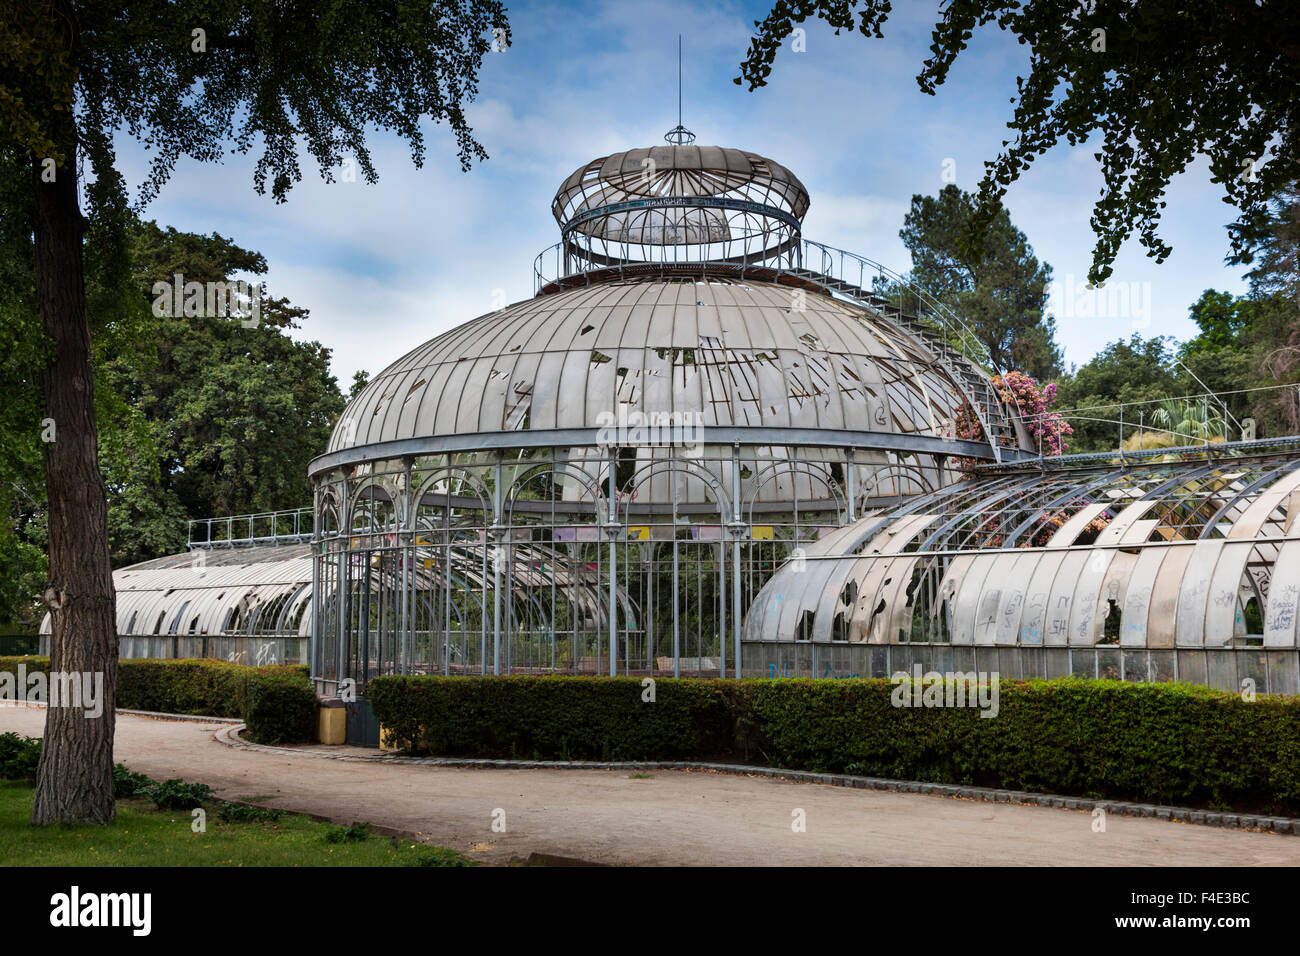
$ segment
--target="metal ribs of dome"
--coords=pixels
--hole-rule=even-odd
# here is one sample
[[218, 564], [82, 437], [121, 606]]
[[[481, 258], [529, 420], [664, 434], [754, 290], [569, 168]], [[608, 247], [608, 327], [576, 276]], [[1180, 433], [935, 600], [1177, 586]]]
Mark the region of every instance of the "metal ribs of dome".
[[592, 161], [576, 170], [561, 184], [551, 208], [561, 229], [593, 210], [633, 201], [671, 197], [680, 199], [723, 198], [742, 199], [776, 209], [800, 222], [811, 204], [806, 188], [790, 170], [767, 158], [743, 150], [689, 145], [632, 149]]
[[313, 464], [313, 473], [341, 463], [417, 452], [593, 443], [603, 413], [632, 413], [698, 416], [707, 442], [813, 445], [988, 457], [988, 445], [946, 438], [963, 390], [927, 347], [886, 320], [824, 294], [807, 294], [804, 311], [794, 311], [789, 288], [763, 282], [624, 280], [584, 286], [534, 298], [468, 322], [413, 350], [381, 373], [351, 403], [334, 430], [327, 455]]
[[[1027, 434], [998, 396], [981, 367], [952, 345], [952, 334], [971, 338], [957, 317], [878, 263], [801, 239], [800, 223], [809, 206], [808, 192], [788, 168], [743, 150], [683, 145], [628, 150], [595, 160], [572, 173], [558, 191], [552, 209], [565, 237], [553, 251], [555, 271], [543, 273], [544, 252], [534, 266], [539, 296], [473, 320], [413, 350], [376, 377], [341, 416], [326, 454], [312, 463], [312, 473], [382, 458], [541, 447], [595, 447], [607, 417], [631, 414], [675, 416], [703, 427], [705, 444], [814, 447], [1001, 460], [1030, 455]], [[936, 320], [918, 320], [870, 289], [879, 281], [910, 292]], [[986, 436], [977, 442], [954, 438], [953, 420], [964, 403], [974, 409]]]
[[713, 146], [678, 145], [633, 149], [597, 159], [574, 171], [561, 186], [551, 206], [569, 256], [598, 265], [686, 257], [703, 260], [758, 261], [783, 254], [798, 240], [802, 219], [809, 207], [808, 191], [791, 171], [769, 159], [750, 152]]

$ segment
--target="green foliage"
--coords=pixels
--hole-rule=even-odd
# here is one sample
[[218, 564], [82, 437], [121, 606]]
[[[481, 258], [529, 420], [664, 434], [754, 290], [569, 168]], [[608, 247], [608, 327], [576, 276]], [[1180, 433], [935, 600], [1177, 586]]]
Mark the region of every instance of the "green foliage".
[[1178, 443], [1193, 444], [1199, 441], [1223, 440], [1227, 432], [1227, 422], [1221, 408], [1205, 400], [1170, 398], [1160, 403], [1151, 410], [1151, 421], [1156, 427], [1167, 431]]
[[151, 788], [157, 786], [157, 782], [145, 774], [131, 771], [124, 764], [116, 763], [113, 771], [114, 789], [114, 795], [117, 800], [146, 794]]
[[1235, 695], [1182, 684], [1141, 684], [1071, 679], [1001, 682], [997, 717], [982, 718], [977, 708], [905, 708], [892, 705], [893, 684], [885, 680], [656, 680], [656, 701], [644, 703], [638, 678], [504, 677], [383, 677], [373, 678], [368, 686], [369, 703], [383, 728], [416, 749], [437, 754], [554, 759], [699, 760], [755, 760], [775, 767], [1135, 800], [1294, 813], [1300, 810], [1300, 697], [1262, 696], [1249, 703]]
[[327, 829], [324, 834], [325, 841], [331, 843], [356, 842], [362, 842], [370, 838], [371, 822], [354, 822], [349, 827], [332, 826]]
[[1292, 181], [1273, 196], [1267, 209], [1257, 208], [1244, 226], [1230, 227], [1239, 241], [1239, 250], [1227, 259], [1230, 264], [1254, 265], [1248, 273], [1253, 297], [1276, 296], [1292, 302], [1300, 302], [1300, 182]]
[[[292, 743], [314, 740], [316, 729], [316, 697], [305, 666], [280, 666], [252, 667], [211, 660], [163, 660], [131, 659], [119, 661], [116, 707], [166, 713], [240, 718], [245, 722], [249, 739], [259, 743]], [[0, 670], [17, 675], [19, 664], [25, 664], [27, 673], [48, 672], [48, 657], [0, 657]]]
[[[289, 337], [309, 313], [265, 294], [259, 325], [248, 329], [228, 316], [154, 316], [149, 294], [154, 282], [182, 274], [187, 281], [228, 281], [236, 274], [266, 272], [265, 258], [218, 235], [202, 236], [133, 221], [125, 224], [126, 248], [109, 253], [117, 233], [91, 234], [86, 241], [88, 263], [108, 261], [87, 274], [88, 312], [92, 326], [100, 461], [109, 495], [108, 526], [112, 564], [120, 566], [184, 549], [187, 519], [218, 514], [262, 512], [294, 507], [311, 498], [306, 463], [322, 449], [345, 401], [329, 369], [329, 349]], [[17, 238], [7, 239], [0, 224], [0, 247], [13, 255], [11, 288], [0, 292], [0, 348], [0, 385], [11, 399], [0, 412], [0, 625], [34, 630], [40, 618], [36, 603], [46, 578], [44, 492], [38, 378], [44, 360], [43, 335], [33, 313], [31, 270], [22, 266], [23, 247]]]
[[[978, 28], [997, 26], [1027, 48], [1030, 60], [1012, 96], [1011, 138], [987, 165], [972, 235], [993, 224], [1002, 195], [1038, 157], [1063, 141], [1073, 147], [1095, 139], [1104, 186], [1090, 221], [1097, 240], [1089, 277], [1095, 284], [1106, 280], [1122, 242], [1135, 231], [1151, 256], [1162, 262], [1172, 250], [1157, 234], [1169, 181], [1204, 155], [1225, 199], [1242, 212], [1231, 231], [1234, 250], [1245, 252], [1266, 213], [1269, 198], [1300, 177], [1300, 151], [1294, 113], [1295, 91], [1300, 88], [1300, 60], [1294, 52], [1298, 13], [1292, 0], [1226, 4], [1213, 0], [1144, 0], [1138, 3], [1025, 3], [1018, 0], [941, 4], [929, 56], [916, 79], [922, 91], [934, 95]], [[836, 29], [881, 39], [893, 5], [887, 0], [775, 0], [770, 13], [759, 23], [736, 83], [748, 82], [750, 89], [765, 85], [777, 53], [796, 26], [812, 16]]]
[[42, 747], [42, 739], [25, 737], [14, 733], [0, 734], [0, 779], [12, 780], [17, 779], [29, 779], [34, 781]]
[[914, 195], [900, 235], [914, 263], [910, 277], [919, 286], [954, 310], [974, 332], [995, 368], [1001, 371], [1021, 370], [1039, 381], [1060, 373], [1062, 353], [1055, 340], [1055, 321], [1046, 312], [1052, 267], [1037, 260], [1023, 232], [1014, 227], [1006, 210], [999, 205], [990, 227], [974, 250], [964, 241], [976, 209], [975, 198], [953, 185], [946, 185], [936, 197]]
[[216, 816], [221, 823], [276, 823], [284, 816], [285, 811], [279, 809], [250, 806], [232, 803], [223, 803], [217, 810]]
[[[1153, 407], [1134, 405], [1120, 410], [1120, 403], [1154, 402], [1182, 392], [1178, 379], [1172, 371], [1174, 352], [1168, 339], [1161, 337], [1145, 339], [1135, 333], [1128, 341], [1119, 340], [1108, 345], [1088, 362], [1058, 381], [1057, 405], [1074, 430], [1070, 451], [1082, 453], [1116, 449], [1122, 439], [1137, 427], [1139, 407]], [[1122, 413], [1126, 425], [1122, 434], [1118, 422]]]
[[[1202, 331], [1179, 348], [1179, 358], [1211, 392], [1222, 396], [1232, 420], [1239, 421], [1247, 417], [1254, 418], [1259, 438], [1300, 433], [1300, 411], [1292, 389], [1275, 389], [1277, 385], [1300, 383], [1300, 371], [1296, 360], [1300, 343], [1300, 302], [1279, 291], [1265, 292], [1262, 287], [1269, 285], [1262, 266], [1253, 273], [1251, 293], [1236, 297], [1208, 289], [1188, 312]], [[1286, 280], [1275, 274], [1277, 281], [1300, 282], [1300, 260], [1292, 259]], [[1203, 391], [1199, 384], [1192, 391]]]
[[434, 847], [420, 847], [416, 854], [408, 859], [408, 865], [420, 867], [476, 867], [480, 863], [460, 852], [450, 848], [433, 846]]
[[317, 728], [317, 697], [309, 681], [304, 680], [300, 674], [275, 673], [261, 675], [247, 685], [243, 715], [250, 739], [263, 744], [295, 743], [314, 739]]
[[[343, 401], [318, 343], [292, 343], [285, 332], [304, 312], [271, 298], [256, 330], [220, 318], [155, 320], [149, 307], [149, 281], [176, 272], [196, 281], [226, 279], [232, 270], [265, 273], [265, 261], [218, 236], [185, 236], [137, 223], [114, 146], [122, 133], [151, 145], [152, 158], [135, 209], [153, 199], [183, 157], [203, 163], [258, 147], [253, 186], [282, 202], [301, 175], [300, 156], [310, 152], [326, 181], [351, 161], [371, 184], [378, 179], [365, 138], [373, 129], [392, 131], [407, 142], [416, 166], [424, 162], [426, 122], [446, 123], [453, 132], [462, 169], [487, 156], [466, 122], [465, 106], [477, 96], [477, 74], [491, 46], [511, 41], [506, 11], [498, 0], [431, 6], [402, 0], [340, 0], [324, 10], [293, 10], [274, 0], [143, 0], [129, 10], [103, 0], [56, 0], [42, 5], [4, 0], [0, 28], [0, 344], [0, 625], [35, 626], [45, 567], [41, 373], [49, 361], [49, 345], [35, 304], [34, 156], [55, 159], [59, 179], [80, 178], [84, 200], [84, 275], [46, 275], [67, 283], [58, 303], [85, 299], [101, 464], [111, 505], [107, 534], [116, 565], [179, 550], [187, 517], [294, 507], [309, 498], [304, 465], [318, 450]], [[45, 318], [70, 314], [51, 305]], [[191, 32], [202, 23], [202, 49]]]
[[369, 383], [369, 373], [365, 370], [358, 370], [354, 372], [353, 381], [350, 387], [347, 399], [349, 403], [358, 397]]
[[187, 783], [179, 778], [173, 778], [160, 783], [156, 783], [144, 789], [143, 794], [152, 801], [158, 809], [173, 810], [189, 810], [197, 808], [212, 800], [214, 795], [210, 787], [200, 783]]
[[[123, 395], [138, 427], [106, 433], [101, 442], [110, 497], [109, 528], [113, 561], [119, 566], [184, 548], [186, 518], [223, 514], [264, 512], [297, 506], [311, 498], [306, 463], [322, 449], [345, 400], [329, 370], [330, 351], [316, 342], [295, 342], [290, 336], [309, 313], [264, 293], [259, 323], [251, 328], [230, 316], [147, 315], [143, 339], [148, 349], [108, 350], [96, 370], [108, 390]], [[236, 274], [266, 272], [265, 258], [222, 237], [183, 233], [148, 222], [133, 229], [131, 259], [136, 295], [146, 299], [155, 283], [181, 274], [186, 282], [230, 282]]]
[[277, 819], [221, 820], [221, 812], [229, 804], [220, 804], [204, 835], [198, 836], [171, 811], [160, 810], [143, 798], [118, 800], [115, 819], [108, 825], [29, 826], [34, 792], [31, 781], [0, 781], [0, 866], [58, 866], [76, 868], [114, 866], [147, 866], [164, 867], [211, 866], [308, 867], [440, 865], [436, 862], [421, 864], [426, 857], [453, 865], [466, 858], [452, 850], [405, 841], [371, 840], [328, 844], [321, 838], [328, 825], [299, 814], [287, 813]]
[[503, 677], [487, 680], [438, 677], [375, 677], [367, 686], [367, 698], [385, 732], [438, 754], [561, 759], [679, 759], [720, 752], [731, 746], [734, 730], [726, 701], [727, 683], [689, 679], [656, 681], [656, 703], [643, 703], [640, 678]]

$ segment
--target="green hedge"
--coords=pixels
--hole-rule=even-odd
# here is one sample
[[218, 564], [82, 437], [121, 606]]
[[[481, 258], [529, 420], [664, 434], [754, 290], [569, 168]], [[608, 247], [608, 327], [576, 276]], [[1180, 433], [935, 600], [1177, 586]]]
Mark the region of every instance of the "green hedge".
[[978, 708], [896, 708], [890, 701], [895, 687], [887, 680], [656, 680], [656, 702], [643, 704], [641, 678], [515, 677], [377, 677], [366, 692], [377, 720], [401, 741], [415, 741], [415, 749], [437, 754], [557, 759], [726, 760], [795, 769], [1273, 813], [1300, 813], [1300, 697], [1261, 696], [1249, 703], [1235, 695], [1183, 684], [1141, 684], [1073, 679], [1001, 682], [997, 717], [981, 718]]
[[699, 680], [662, 680], [657, 683], [655, 705], [641, 703], [641, 684], [636, 678], [496, 677], [373, 677], [367, 686], [367, 699], [384, 730], [404, 741], [419, 740], [422, 748], [438, 754], [562, 759], [694, 759], [726, 750], [734, 737], [726, 682]]
[[[260, 743], [304, 742], [315, 738], [317, 700], [305, 666], [252, 667], [210, 660], [168, 660], [128, 659], [118, 661], [117, 708], [168, 713], [240, 718], [247, 724], [249, 738]], [[16, 675], [20, 664], [26, 664], [27, 673], [48, 672], [48, 657], [0, 657], [0, 669]]]

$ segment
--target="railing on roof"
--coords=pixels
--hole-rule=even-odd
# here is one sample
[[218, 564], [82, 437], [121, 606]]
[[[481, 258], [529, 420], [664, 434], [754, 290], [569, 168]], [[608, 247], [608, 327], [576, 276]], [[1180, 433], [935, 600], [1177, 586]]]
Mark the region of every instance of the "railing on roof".
[[762, 254], [716, 261], [689, 256], [693, 246], [665, 247], [684, 250], [683, 257], [658, 260], [625, 259], [604, 264], [594, 263], [575, 254], [562, 241], [540, 252], [534, 259], [535, 293], [617, 277], [671, 276], [698, 269], [702, 276], [712, 270], [741, 272], [767, 270], [809, 279], [856, 301], [867, 302], [905, 320], [928, 326], [940, 334], [948, 345], [976, 367], [986, 368], [991, 365], [987, 351], [975, 333], [952, 309], [902, 275], [865, 256], [802, 238], [783, 255]]
[[[1002, 410], [1002, 396], [992, 386], [987, 369], [993, 366], [988, 353], [974, 331], [948, 306], [900, 274], [867, 257], [800, 237], [779, 248], [720, 260], [708, 260], [704, 244], [667, 246], [674, 258], [599, 260], [586, 259], [586, 252], [562, 241], [538, 253], [534, 263], [535, 293], [540, 294], [571, 287], [626, 278], [726, 275], [783, 283], [792, 280], [869, 307], [923, 341], [963, 388], [996, 459], [1001, 461], [1001, 449], [1021, 442], [1015, 425]], [[1024, 417], [1018, 406], [1014, 414]]]
[[313, 509], [308, 507], [243, 515], [192, 519], [188, 522], [187, 545], [189, 549], [227, 547], [245, 547], [305, 543], [311, 541], [313, 529]]

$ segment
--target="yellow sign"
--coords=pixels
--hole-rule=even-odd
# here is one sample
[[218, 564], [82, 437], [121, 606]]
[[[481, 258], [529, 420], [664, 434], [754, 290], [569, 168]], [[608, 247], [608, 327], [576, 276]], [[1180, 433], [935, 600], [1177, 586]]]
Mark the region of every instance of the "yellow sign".
[[751, 540], [774, 540], [774, 530], [773, 526], [753, 526], [751, 530]]

